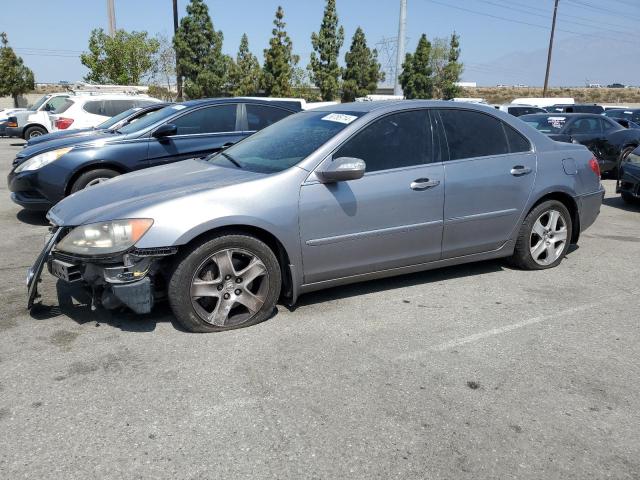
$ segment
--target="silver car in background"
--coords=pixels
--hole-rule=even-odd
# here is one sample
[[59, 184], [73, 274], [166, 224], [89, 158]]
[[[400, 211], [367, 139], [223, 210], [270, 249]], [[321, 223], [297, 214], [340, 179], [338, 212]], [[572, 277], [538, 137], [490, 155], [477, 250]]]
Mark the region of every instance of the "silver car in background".
[[468, 262], [505, 257], [522, 269], [544, 269], [558, 265], [571, 245], [598, 216], [604, 193], [596, 160], [584, 146], [555, 142], [512, 116], [482, 105], [427, 101], [346, 103], [294, 114], [212, 157], [187, 161], [128, 174], [71, 195], [52, 208], [47, 216], [53, 225], [51, 239], [29, 273], [29, 305], [37, 296], [36, 287], [44, 265], [61, 280], [91, 287], [94, 302], [110, 309], [125, 305], [139, 313], [149, 312], [156, 300], [166, 295], [179, 322], [189, 331], [206, 332], [248, 326], [269, 318], [278, 299], [292, 305], [302, 293], [338, 285]]

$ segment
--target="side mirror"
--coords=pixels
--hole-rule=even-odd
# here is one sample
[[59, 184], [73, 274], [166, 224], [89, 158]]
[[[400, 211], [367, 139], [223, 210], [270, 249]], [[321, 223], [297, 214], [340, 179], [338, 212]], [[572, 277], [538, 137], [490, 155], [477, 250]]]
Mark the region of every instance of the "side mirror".
[[156, 138], [163, 138], [175, 135], [177, 132], [177, 127], [173, 124], [164, 124], [159, 127], [153, 132], [152, 136]]
[[339, 157], [324, 165], [322, 169], [316, 170], [316, 175], [322, 183], [330, 183], [344, 181], [355, 180], [363, 177], [366, 169], [366, 164], [364, 160], [350, 157]]

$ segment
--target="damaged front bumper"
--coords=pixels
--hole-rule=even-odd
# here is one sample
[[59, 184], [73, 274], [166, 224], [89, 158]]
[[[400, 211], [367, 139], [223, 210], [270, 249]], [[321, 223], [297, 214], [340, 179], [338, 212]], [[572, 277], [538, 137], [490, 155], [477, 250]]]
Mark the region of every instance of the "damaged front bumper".
[[140, 314], [149, 313], [158, 297], [163, 295], [161, 277], [161, 264], [165, 257], [173, 255], [177, 252], [177, 247], [170, 247], [141, 249], [133, 248], [121, 254], [107, 257], [86, 257], [68, 254], [54, 248], [66, 232], [64, 228], [54, 227], [50, 238], [34, 264], [29, 270], [27, 276], [28, 300], [28, 309], [31, 309], [38, 298], [38, 284], [45, 264], [51, 274], [68, 284], [79, 284], [90, 288], [92, 295], [92, 305], [101, 305], [109, 310], [125, 306]]

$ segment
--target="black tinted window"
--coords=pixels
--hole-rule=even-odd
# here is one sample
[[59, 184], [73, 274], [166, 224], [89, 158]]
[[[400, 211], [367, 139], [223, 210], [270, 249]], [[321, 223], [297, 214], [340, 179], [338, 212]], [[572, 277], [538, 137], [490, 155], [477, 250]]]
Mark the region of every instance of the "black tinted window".
[[531, 146], [529, 141], [521, 134], [509, 125], [503, 124], [509, 145], [511, 154], [512, 153], [527, 152], [531, 150]]
[[463, 159], [467, 158], [498, 155], [509, 153], [509, 146], [501, 121], [489, 115], [479, 112], [464, 110], [447, 109], [439, 111], [445, 131], [449, 150], [450, 160]]
[[577, 118], [568, 128], [567, 134], [597, 134], [601, 132], [601, 127], [599, 119], [591, 118]]
[[259, 130], [268, 126], [291, 114], [291, 112], [280, 108], [258, 105], [246, 104], [246, 110], [248, 126], [248, 130]]
[[607, 119], [603, 118], [599, 120], [601, 122], [604, 132], [609, 132], [617, 130], [619, 130], [620, 124], [614, 121]]
[[231, 132], [236, 130], [236, 112], [237, 106], [234, 104], [228, 104], [202, 108], [190, 113], [188, 113], [180, 117], [173, 122], [177, 128], [177, 135], [198, 134], [204, 133]]
[[106, 100], [104, 103], [104, 111], [106, 116], [112, 117], [118, 115], [123, 112], [133, 107], [136, 102], [135, 100]]
[[519, 116], [541, 112], [541, 109], [533, 107], [508, 107], [508, 113], [517, 117]]
[[333, 156], [334, 158], [345, 157], [354, 157], [364, 160], [366, 164], [366, 171], [370, 172], [429, 163], [431, 159], [431, 130], [428, 112], [424, 110], [391, 114], [375, 121], [366, 127], [343, 145]]
[[96, 100], [94, 101], [90, 101], [86, 102], [83, 108], [85, 111], [91, 114], [98, 115], [106, 116], [105, 114], [104, 101], [100, 100]]

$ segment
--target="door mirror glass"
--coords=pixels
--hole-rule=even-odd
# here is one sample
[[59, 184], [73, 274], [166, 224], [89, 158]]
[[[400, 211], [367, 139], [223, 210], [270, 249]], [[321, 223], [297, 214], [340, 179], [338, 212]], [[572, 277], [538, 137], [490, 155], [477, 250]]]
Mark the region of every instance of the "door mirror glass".
[[359, 179], [364, 175], [366, 168], [366, 164], [364, 160], [351, 157], [340, 157], [333, 160], [316, 171], [316, 175], [322, 183], [329, 183]]
[[175, 135], [177, 131], [177, 127], [173, 124], [168, 124], [162, 125], [156, 129], [153, 133], [153, 137], [158, 138], [163, 138]]

